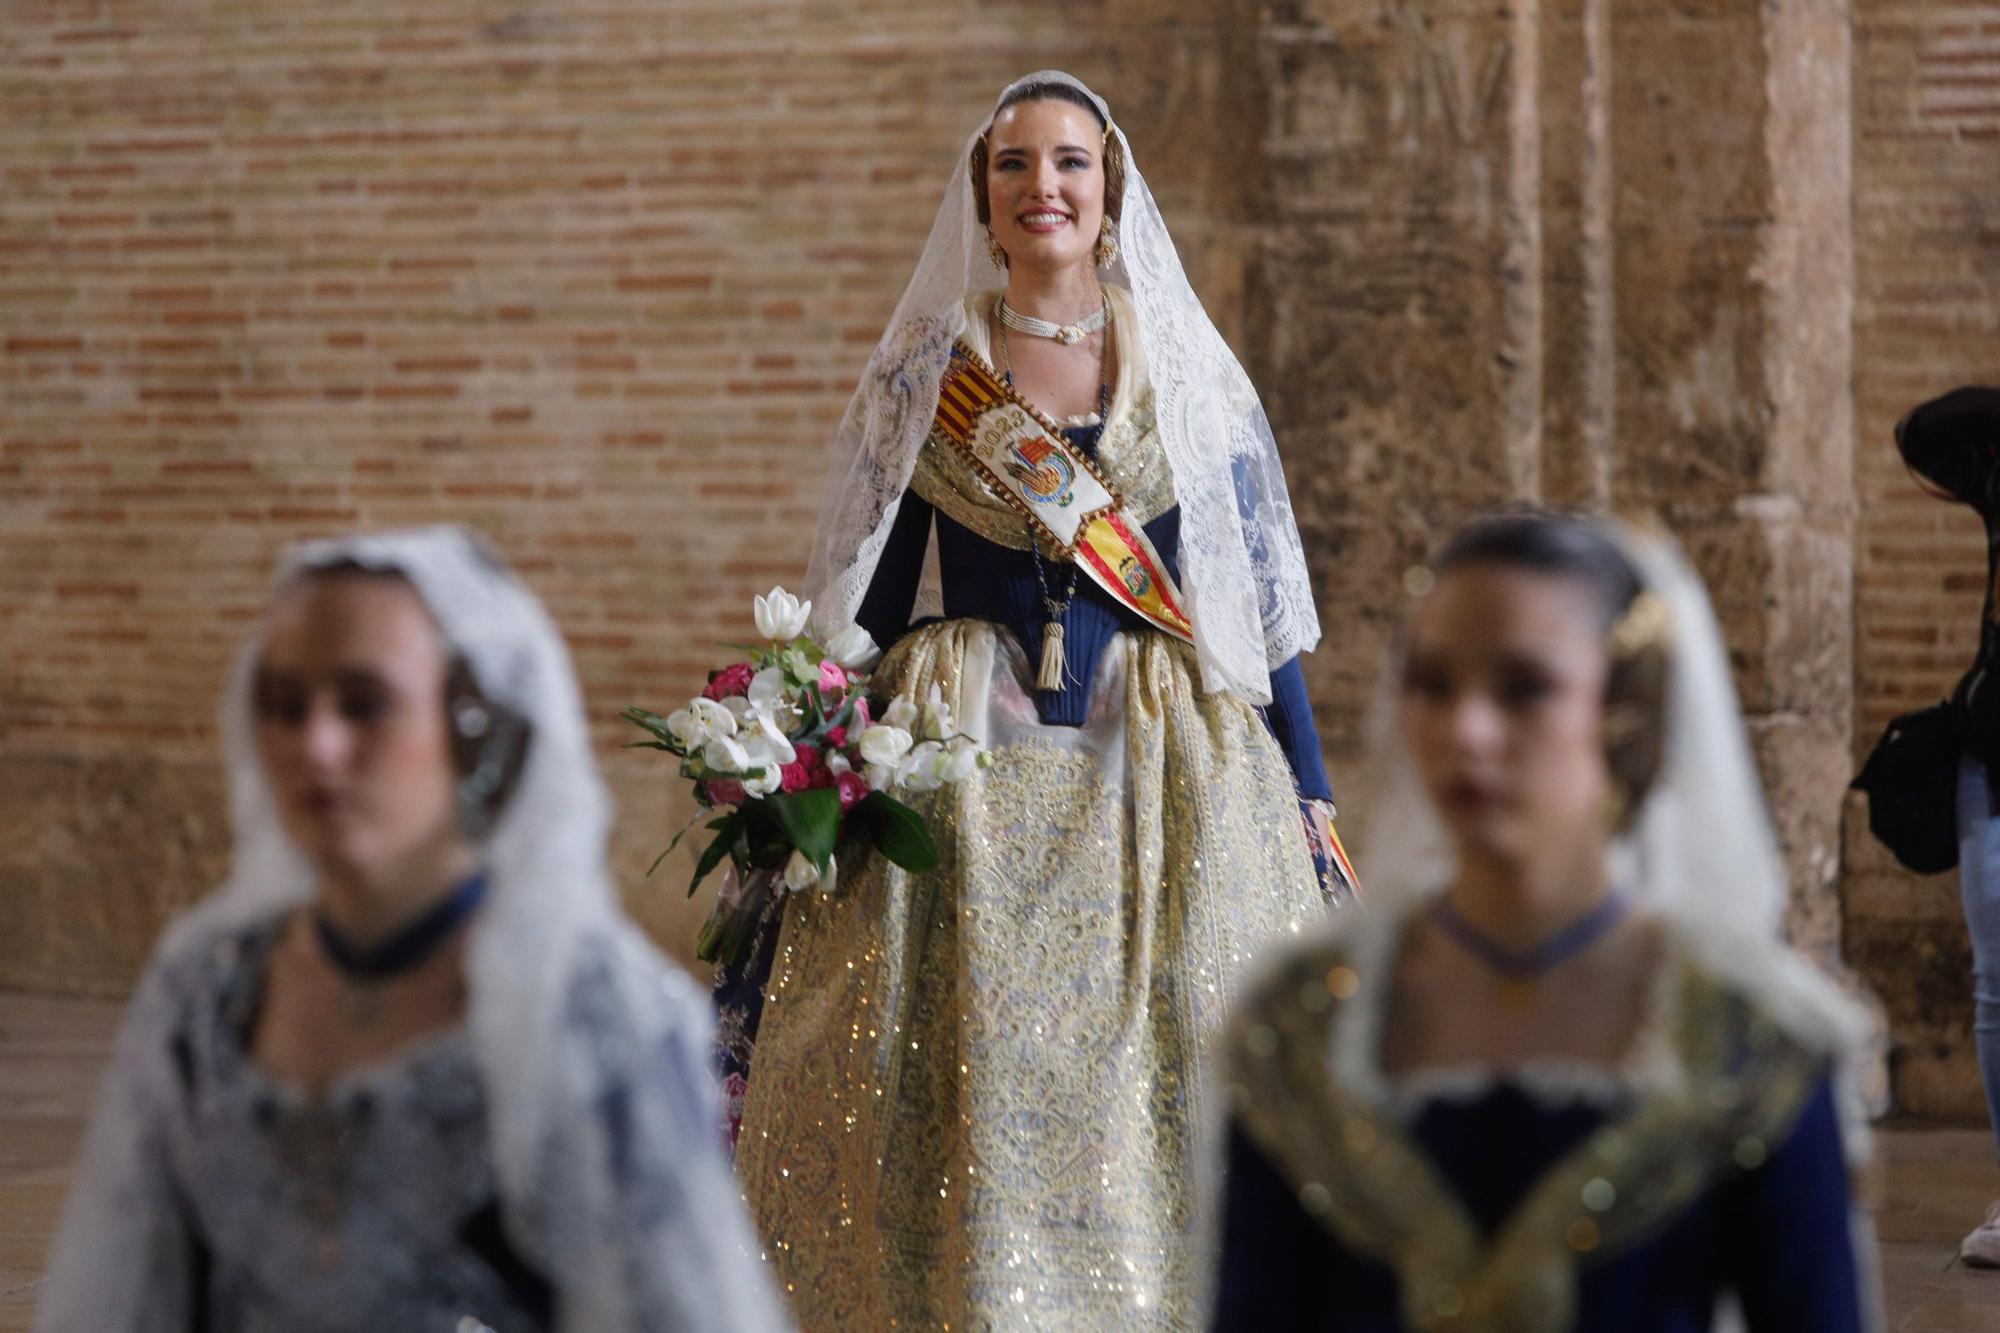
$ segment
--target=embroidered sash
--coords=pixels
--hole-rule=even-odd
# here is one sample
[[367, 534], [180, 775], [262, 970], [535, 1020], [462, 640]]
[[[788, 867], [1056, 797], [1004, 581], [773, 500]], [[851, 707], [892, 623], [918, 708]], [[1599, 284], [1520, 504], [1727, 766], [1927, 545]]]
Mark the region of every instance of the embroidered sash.
[[946, 438], [1026, 521], [1035, 538], [1065, 559], [1074, 561], [1102, 589], [1149, 624], [1191, 643], [1192, 626], [1163, 562], [1139, 524], [1126, 518], [1122, 499], [1089, 459], [1070, 445], [1063, 433], [995, 376], [963, 342], [956, 344], [940, 389], [936, 420]]

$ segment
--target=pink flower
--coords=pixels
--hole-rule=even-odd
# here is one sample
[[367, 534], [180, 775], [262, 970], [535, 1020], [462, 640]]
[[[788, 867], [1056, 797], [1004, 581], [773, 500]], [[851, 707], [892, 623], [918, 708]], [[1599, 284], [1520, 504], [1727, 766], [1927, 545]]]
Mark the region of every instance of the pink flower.
[[855, 699], [855, 716], [853, 727], [855, 731], [865, 731], [870, 724], [870, 716], [867, 698], [863, 696]]
[[842, 811], [850, 809], [868, 796], [871, 789], [865, 777], [857, 772], [849, 771], [838, 776], [837, 785]]
[[707, 795], [712, 803], [720, 805], [742, 805], [749, 798], [741, 782], [734, 779], [711, 779], [706, 784]]
[[748, 663], [737, 663], [716, 672], [703, 692], [703, 697], [717, 701], [727, 698], [746, 695], [754, 673]]
[[837, 662], [828, 657], [819, 664], [818, 683], [822, 691], [837, 697], [843, 693], [848, 683], [848, 672]]
[[815, 784], [811, 781], [813, 769], [817, 766], [823, 766], [818, 749], [812, 745], [800, 744], [795, 747], [795, 760], [781, 767], [781, 789], [786, 792], [794, 792]]
[[848, 733], [847, 728], [839, 726], [829, 727], [825, 736], [829, 747], [835, 750], [841, 749], [846, 745]]

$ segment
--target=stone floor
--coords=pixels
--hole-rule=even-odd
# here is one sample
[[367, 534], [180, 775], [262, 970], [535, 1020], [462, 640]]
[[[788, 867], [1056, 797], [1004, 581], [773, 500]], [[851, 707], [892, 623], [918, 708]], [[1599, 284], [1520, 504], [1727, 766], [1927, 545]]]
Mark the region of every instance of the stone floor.
[[[107, 1054], [118, 1008], [108, 1003], [0, 993], [0, 1333], [22, 1333], [29, 1325], [41, 1266], [59, 1211], [67, 1171], [80, 1139], [92, 1085]], [[2000, 1193], [2000, 1178], [1985, 1129], [1904, 1123], [1881, 1129], [1877, 1216], [1890, 1327], [1896, 1333], [2000, 1333], [2000, 1275], [1967, 1271], [1951, 1262], [1959, 1236]]]

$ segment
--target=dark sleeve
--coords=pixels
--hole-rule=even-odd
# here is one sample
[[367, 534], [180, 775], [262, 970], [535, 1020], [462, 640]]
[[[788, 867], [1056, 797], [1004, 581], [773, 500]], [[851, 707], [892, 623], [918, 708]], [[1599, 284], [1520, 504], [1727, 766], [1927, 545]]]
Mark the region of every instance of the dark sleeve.
[[1725, 1248], [1733, 1270], [1729, 1275], [1752, 1333], [1788, 1333], [1809, 1328], [1814, 1333], [1859, 1333], [1876, 1325], [1863, 1311], [1867, 1297], [1856, 1250], [1847, 1169], [1831, 1082], [1823, 1079], [1806, 1105], [1790, 1136], [1756, 1169], [1725, 1186], [1718, 1201], [1734, 1242]]
[[1995, 451], [2000, 448], [2000, 389], [1965, 386], [1914, 408], [1895, 428], [1899, 451], [1912, 469], [1959, 500], [1985, 511], [1994, 506], [1993, 485], [1996, 466]]
[[872, 636], [878, 646], [885, 650], [907, 631], [923, 569], [933, 517], [933, 506], [910, 489], [905, 491], [864, 600], [856, 614], [856, 622]]
[[1272, 702], [1264, 711], [1266, 721], [1287, 756], [1300, 797], [1331, 800], [1332, 796], [1299, 658], [1295, 657], [1270, 675]]
[[1303, 1210], [1285, 1179], [1233, 1120], [1229, 1132], [1222, 1254], [1213, 1327], [1216, 1333], [1320, 1328], [1330, 1325], [1328, 1257], [1330, 1238]]

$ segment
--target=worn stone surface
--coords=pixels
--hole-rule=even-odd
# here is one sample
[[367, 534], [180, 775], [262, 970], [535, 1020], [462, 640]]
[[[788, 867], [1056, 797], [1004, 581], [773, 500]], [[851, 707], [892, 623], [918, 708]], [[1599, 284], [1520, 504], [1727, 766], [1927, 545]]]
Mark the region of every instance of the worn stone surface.
[[1311, 672], [1336, 754], [1352, 760], [1403, 568], [1468, 512], [1513, 499], [1614, 506], [1663, 519], [1711, 584], [1799, 888], [1792, 924], [1799, 941], [1828, 959], [1839, 954], [1838, 813], [1851, 713], [1849, 317], [1852, 243], [1847, 217], [1845, 25], [1839, 12], [1746, 3], [1676, 5], [1584, 0], [1555, 6], [1305, 5], [1275, 7], [1264, 24], [1274, 205], [1255, 233], [1247, 354], [1293, 464], [1301, 523], [1319, 569], [1335, 641]]

